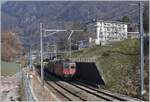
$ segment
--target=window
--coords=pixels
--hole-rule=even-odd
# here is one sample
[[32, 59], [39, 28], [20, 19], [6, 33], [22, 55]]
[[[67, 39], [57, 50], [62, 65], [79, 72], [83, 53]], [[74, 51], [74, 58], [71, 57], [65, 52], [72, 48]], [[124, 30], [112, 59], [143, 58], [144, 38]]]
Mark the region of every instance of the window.
[[110, 28], [107, 28], [107, 31], [110, 31]]
[[69, 64], [67, 63], [65, 63], [64, 66], [64, 68], [69, 68]]
[[73, 65], [71, 65], [71, 68], [74, 69], [76, 67]]

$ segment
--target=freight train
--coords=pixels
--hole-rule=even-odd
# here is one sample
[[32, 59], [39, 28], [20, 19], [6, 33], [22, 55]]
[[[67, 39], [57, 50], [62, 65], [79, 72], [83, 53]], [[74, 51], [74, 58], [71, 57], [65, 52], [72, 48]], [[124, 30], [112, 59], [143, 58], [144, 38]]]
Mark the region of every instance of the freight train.
[[74, 77], [76, 73], [76, 63], [74, 62], [72, 62], [68, 60], [69, 61], [65, 60], [55, 60], [53, 61], [49, 61], [47, 65], [46, 70], [47, 70], [52, 73], [62, 78], [66, 79], [70, 79]]

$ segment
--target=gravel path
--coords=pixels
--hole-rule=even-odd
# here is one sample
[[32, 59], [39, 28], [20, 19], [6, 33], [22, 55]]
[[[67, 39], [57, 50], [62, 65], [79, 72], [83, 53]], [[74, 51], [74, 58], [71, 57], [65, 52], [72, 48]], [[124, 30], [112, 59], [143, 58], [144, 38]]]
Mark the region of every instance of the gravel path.
[[14, 75], [12, 76], [0, 76], [1, 79], [0, 84], [0, 101], [18, 101], [19, 95], [18, 91], [19, 93], [19, 86], [21, 77], [21, 73], [19, 72]]

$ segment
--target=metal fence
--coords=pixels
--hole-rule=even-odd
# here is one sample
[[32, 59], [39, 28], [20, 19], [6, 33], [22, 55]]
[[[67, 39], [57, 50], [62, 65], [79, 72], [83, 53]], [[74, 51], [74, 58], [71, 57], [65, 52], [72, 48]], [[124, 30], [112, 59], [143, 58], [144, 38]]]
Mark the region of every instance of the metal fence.
[[24, 93], [25, 101], [37, 101], [36, 95], [35, 97], [32, 87], [31, 82], [31, 81], [29, 77], [29, 76], [24, 73], [21, 75], [23, 75], [23, 79]]

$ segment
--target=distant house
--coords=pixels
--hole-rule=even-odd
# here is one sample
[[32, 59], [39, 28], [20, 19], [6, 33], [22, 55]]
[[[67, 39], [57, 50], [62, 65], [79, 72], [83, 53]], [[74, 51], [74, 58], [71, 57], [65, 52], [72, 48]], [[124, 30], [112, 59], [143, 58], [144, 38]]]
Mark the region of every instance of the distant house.
[[138, 34], [139, 29], [138, 31], [138, 26], [134, 24], [130, 24], [129, 26], [128, 24], [128, 38], [130, 39], [139, 38], [139, 32]]
[[[92, 43], [96, 44], [97, 45], [104, 45], [111, 42], [116, 41], [120, 41], [128, 38], [129, 37], [128, 34], [128, 24], [120, 22], [110, 21], [106, 21], [98, 20], [100, 21], [93, 22], [88, 24], [87, 27], [88, 32], [91, 33], [92, 36], [89, 38], [89, 42]], [[138, 35], [136, 34], [133, 36], [135, 37]], [[131, 35], [133, 38], [132, 34]]]

